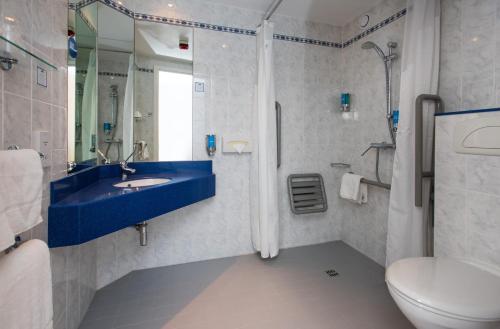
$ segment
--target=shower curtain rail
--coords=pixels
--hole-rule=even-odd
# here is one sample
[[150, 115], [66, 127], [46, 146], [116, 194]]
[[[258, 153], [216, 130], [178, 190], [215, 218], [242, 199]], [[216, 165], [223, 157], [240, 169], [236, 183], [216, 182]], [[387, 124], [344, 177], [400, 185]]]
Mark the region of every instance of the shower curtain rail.
[[269, 20], [274, 13], [277, 9], [283, 0], [275, 0], [268, 9], [265, 14], [263, 20]]

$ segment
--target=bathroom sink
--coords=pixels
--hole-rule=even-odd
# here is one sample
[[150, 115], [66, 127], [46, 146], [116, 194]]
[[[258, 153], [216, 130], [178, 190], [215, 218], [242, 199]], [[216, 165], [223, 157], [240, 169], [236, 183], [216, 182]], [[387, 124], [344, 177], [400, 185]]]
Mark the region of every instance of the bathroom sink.
[[212, 197], [216, 194], [216, 178], [213, 172], [211, 161], [181, 161], [179, 162], [144, 162], [130, 163], [130, 167], [137, 171], [127, 180], [122, 182], [122, 170], [119, 164], [101, 165], [85, 169], [55, 181], [51, 182], [51, 196], [48, 219], [48, 243], [51, 248], [81, 244], [103, 236], [193, 204]]
[[166, 183], [172, 180], [165, 178], [145, 178], [143, 179], [131, 180], [118, 183], [113, 185], [114, 186], [120, 188], [129, 188], [144, 187], [157, 185]]

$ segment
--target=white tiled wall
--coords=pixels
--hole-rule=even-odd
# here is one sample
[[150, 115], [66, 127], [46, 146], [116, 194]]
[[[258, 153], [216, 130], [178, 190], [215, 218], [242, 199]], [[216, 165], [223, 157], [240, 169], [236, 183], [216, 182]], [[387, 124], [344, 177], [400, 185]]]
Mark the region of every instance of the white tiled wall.
[[453, 152], [453, 131], [456, 123], [462, 121], [479, 117], [499, 116], [500, 112], [454, 115], [437, 117], [436, 125], [436, 170], [435, 213], [435, 255], [461, 258], [466, 257], [496, 265], [500, 267], [500, 222], [499, 218], [500, 208], [500, 157], [460, 154]]
[[[456, 154], [452, 148], [453, 128], [456, 122], [480, 116], [499, 115], [492, 113], [468, 114], [438, 117], [436, 129], [436, 190], [435, 213], [435, 252], [437, 256], [465, 257], [500, 265], [500, 246], [498, 239], [500, 228], [497, 215], [500, 209], [499, 171], [500, 161], [498, 157]], [[499, 76], [500, 62], [498, 61], [500, 33], [500, 2], [492, 0], [442, 0], [442, 27], [439, 94], [444, 100], [446, 112], [493, 107], [499, 107]]]
[[[4, 149], [14, 144], [26, 149], [32, 146], [34, 133], [38, 130], [49, 131], [51, 143], [51, 151], [48, 155], [50, 166], [44, 170], [44, 222], [32, 230], [23, 234], [22, 239], [38, 238], [47, 241], [47, 208], [49, 201], [49, 181], [66, 175], [67, 89], [66, 41], [67, 31], [67, 2], [63, 0], [1, 0], [0, 5], [0, 35], [8, 38], [57, 66], [57, 71], [48, 71], [48, 88], [42, 87], [36, 84], [36, 71], [38, 62], [14, 47], [10, 47], [11, 55], [20, 61], [10, 72], [0, 71], [0, 147]], [[51, 257], [53, 274], [54, 310], [54, 328], [77, 328], [81, 318], [92, 298], [95, 287], [95, 248], [91, 244], [78, 247], [51, 250]], [[6, 50], [5, 41], [0, 41], [0, 50]]]
[[442, 0], [442, 31], [440, 73], [439, 94], [444, 100], [446, 111], [457, 111], [498, 106], [500, 100], [500, 61], [498, 60], [500, 52], [500, 2], [493, 0]]

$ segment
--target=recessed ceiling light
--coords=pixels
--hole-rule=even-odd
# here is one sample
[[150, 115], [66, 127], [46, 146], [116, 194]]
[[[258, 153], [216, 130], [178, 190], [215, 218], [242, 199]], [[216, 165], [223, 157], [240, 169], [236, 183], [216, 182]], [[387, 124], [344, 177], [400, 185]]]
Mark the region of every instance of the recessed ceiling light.
[[5, 20], [9, 21], [10, 22], [15, 22], [16, 19], [14, 17], [6, 16], [5, 15]]
[[175, 5], [172, 3], [168, 3], [167, 6], [171, 8], [173, 8]]
[[476, 42], [480, 39], [477, 37], [478, 36], [472, 38], [473, 43], [474, 42]]
[[221, 47], [225, 49], [229, 47], [230, 46], [226, 44], [222, 44]]

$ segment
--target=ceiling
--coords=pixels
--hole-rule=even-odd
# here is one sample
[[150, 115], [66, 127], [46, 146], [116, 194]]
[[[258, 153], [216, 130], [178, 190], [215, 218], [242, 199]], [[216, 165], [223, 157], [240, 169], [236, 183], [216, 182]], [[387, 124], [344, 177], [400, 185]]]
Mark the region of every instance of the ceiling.
[[[193, 31], [191, 28], [180, 26], [170, 26], [148, 22], [136, 21], [136, 35], [135, 44], [136, 52], [139, 54], [151, 57], [167, 57], [173, 59], [192, 62], [193, 58]], [[189, 48], [186, 50], [181, 50], [179, 47], [179, 42], [181, 39], [189, 44]]]
[[[379, 0], [284, 0], [275, 13], [292, 17], [303, 20], [330, 24], [336, 26], [342, 26], [346, 24], [369, 10], [382, 1]], [[258, 11], [265, 12], [274, 0], [206, 0], [206, 1], [254, 10]]]

